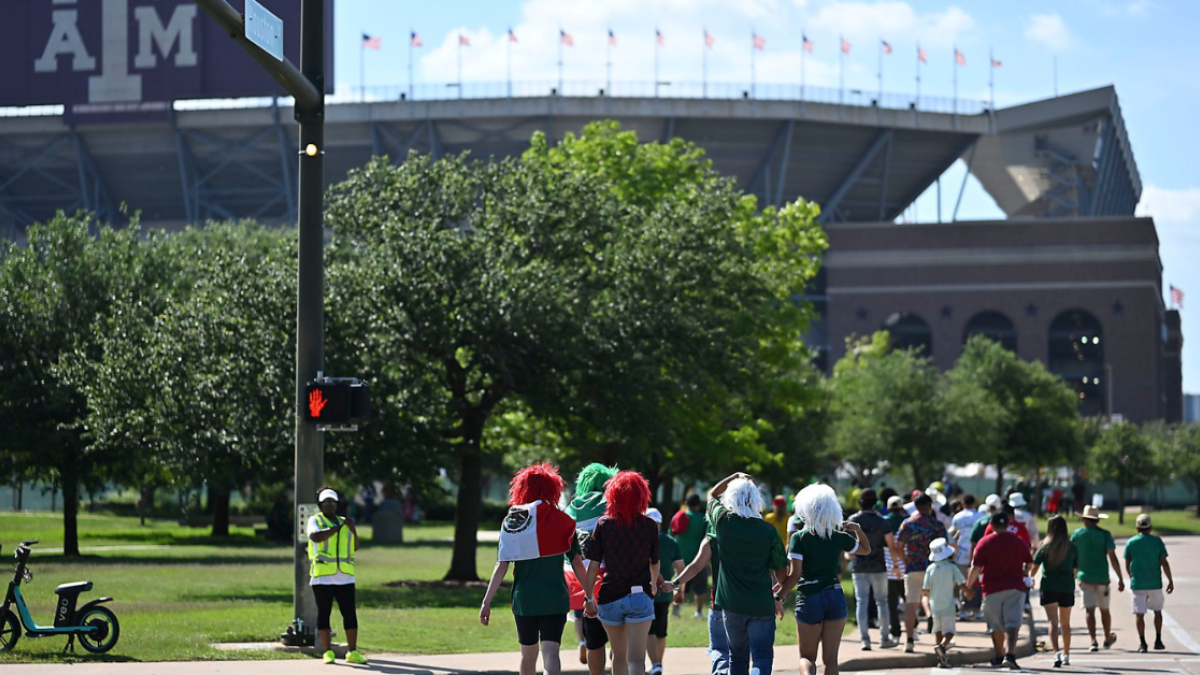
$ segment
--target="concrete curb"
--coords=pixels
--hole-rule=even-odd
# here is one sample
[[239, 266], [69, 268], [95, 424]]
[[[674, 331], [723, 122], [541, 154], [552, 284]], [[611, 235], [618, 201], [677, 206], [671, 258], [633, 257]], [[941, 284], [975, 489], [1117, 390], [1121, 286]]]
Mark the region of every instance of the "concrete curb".
[[[854, 658], [840, 663], [838, 669], [848, 671], [888, 670], [902, 668], [937, 667], [937, 656], [930, 654], [907, 654], [902, 652], [869, 657]], [[989, 663], [994, 656], [994, 651], [989, 648], [976, 648], [967, 649], [953, 649], [947, 655], [951, 667]], [[1035, 626], [1031, 614], [1026, 614], [1024, 635], [1018, 642], [1016, 656], [1021, 659], [1036, 653]]]

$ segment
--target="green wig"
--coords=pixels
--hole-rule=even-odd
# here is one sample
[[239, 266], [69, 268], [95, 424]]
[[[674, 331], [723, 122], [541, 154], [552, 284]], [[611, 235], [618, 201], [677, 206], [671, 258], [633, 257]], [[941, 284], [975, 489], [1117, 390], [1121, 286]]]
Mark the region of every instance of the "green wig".
[[617, 466], [610, 467], [594, 462], [583, 468], [576, 479], [576, 494], [582, 495], [588, 493], [602, 491], [606, 482], [615, 476], [618, 472]]

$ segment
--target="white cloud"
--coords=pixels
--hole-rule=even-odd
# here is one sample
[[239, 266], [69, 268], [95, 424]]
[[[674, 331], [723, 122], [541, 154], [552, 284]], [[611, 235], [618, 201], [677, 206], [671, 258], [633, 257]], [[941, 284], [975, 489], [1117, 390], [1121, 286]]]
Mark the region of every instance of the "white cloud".
[[896, 41], [901, 37], [912, 38], [926, 48], [950, 48], [959, 43], [975, 25], [974, 19], [960, 8], [952, 6], [944, 11], [920, 15], [909, 3], [896, 0], [884, 0], [879, 2], [836, 2], [822, 6], [813, 17], [810, 23], [814, 30], [834, 35], [842, 35], [851, 42], [874, 45], [880, 38]]
[[1122, 3], [1118, 2], [1104, 2], [1100, 4], [1100, 12], [1106, 16], [1113, 17], [1121, 17], [1125, 16], [1134, 17], [1143, 17], [1148, 15], [1151, 10], [1157, 8], [1157, 3], [1150, 0], [1134, 0], [1134, 1]]
[[1054, 52], [1062, 52], [1070, 47], [1072, 40], [1072, 36], [1061, 16], [1056, 12], [1048, 14], [1032, 14], [1024, 32], [1025, 37], [1031, 41], [1041, 45]]
[[1145, 185], [1138, 208], [1138, 214], [1154, 217], [1163, 249], [1172, 244], [1200, 245], [1200, 187], [1194, 186], [1178, 189], [1163, 188], [1153, 185]]

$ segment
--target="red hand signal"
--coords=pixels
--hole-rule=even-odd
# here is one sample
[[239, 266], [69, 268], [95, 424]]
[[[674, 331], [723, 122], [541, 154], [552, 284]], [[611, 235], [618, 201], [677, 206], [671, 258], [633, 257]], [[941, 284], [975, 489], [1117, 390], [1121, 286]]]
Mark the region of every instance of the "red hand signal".
[[308, 403], [311, 417], [315, 418], [319, 418], [322, 410], [328, 402], [324, 397], [320, 389], [310, 392]]

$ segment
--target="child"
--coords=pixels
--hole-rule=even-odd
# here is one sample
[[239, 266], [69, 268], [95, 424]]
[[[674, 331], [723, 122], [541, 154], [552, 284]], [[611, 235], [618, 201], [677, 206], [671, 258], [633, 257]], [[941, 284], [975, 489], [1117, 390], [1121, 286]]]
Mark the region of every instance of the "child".
[[947, 652], [955, 633], [956, 619], [955, 597], [958, 592], [969, 594], [964, 575], [952, 559], [955, 549], [943, 538], [937, 538], [930, 542], [930, 566], [926, 572], [923, 583], [923, 595], [928, 601], [930, 608], [937, 644], [933, 647], [940, 667], [944, 668], [949, 667]]
[[1162, 640], [1162, 612], [1164, 603], [1162, 573], [1166, 574], [1168, 581], [1166, 593], [1173, 593], [1173, 577], [1167, 558], [1167, 551], [1161, 538], [1151, 534], [1152, 524], [1149, 514], [1140, 514], [1136, 521], [1137, 534], [1126, 543], [1124, 555], [1126, 570], [1129, 576], [1133, 608], [1140, 640], [1139, 653], [1148, 652], [1145, 636], [1145, 615], [1148, 608], [1154, 611], [1156, 637], [1154, 650], [1165, 650]]

